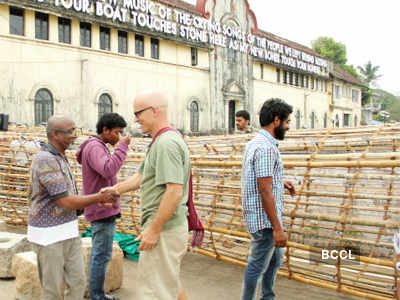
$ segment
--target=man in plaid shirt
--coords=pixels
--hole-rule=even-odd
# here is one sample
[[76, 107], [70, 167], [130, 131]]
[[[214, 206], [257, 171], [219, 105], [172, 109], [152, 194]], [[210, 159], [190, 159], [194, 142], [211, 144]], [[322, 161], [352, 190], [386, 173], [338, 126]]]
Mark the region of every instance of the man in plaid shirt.
[[295, 189], [290, 181], [283, 181], [283, 166], [277, 140], [283, 140], [286, 132], [289, 128], [292, 107], [280, 99], [269, 99], [263, 105], [260, 112], [260, 123], [262, 130], [247, 144], [243, 154], [242, 179], [241, 178], [243, 215], [251, 236], [251, 248], [243, 283], [241, 300], [254, 300], [257, 284], [262, 274], [262, 300], [271, 300], [275, 298], [273, 287], [277, 272], [282, 262], [283, 254], [283, 249], [286, 245], [287, 238], [282, 226], [282, 216], [284, 187], [288, 189], [292, 197], [295, 195]]

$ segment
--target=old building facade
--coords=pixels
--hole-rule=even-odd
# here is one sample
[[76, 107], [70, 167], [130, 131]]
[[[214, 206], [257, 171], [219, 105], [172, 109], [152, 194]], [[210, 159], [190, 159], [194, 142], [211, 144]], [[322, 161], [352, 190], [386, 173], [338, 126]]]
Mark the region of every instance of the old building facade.
[[138, 91], [146, 89], [157, 89], [165, 92], [170, 100], [170, 117], [174, 126], [190, 133], [222, 133], [234, 129], [234, 112], [244, 108], [251, 113], [253, 125], [258, 125], [257, 111], [266, 99], [276, 97], [284, 99], [294, 107], [292, 128], [313, 128], [359, 126], [361, 119], [361, 82], [337, 66], [319, 56], [308, 48], [259, 29], [256, 18], [246, 0], [198, 0], [195, 6], [176, 0], [0, 0], [0, 112], [8, 114], [11, 122], [33, 125], [43, 123], [53, 112], [71, 115], [79, 126], [93, 129], [100, 114], [109, 111], [121, 113], [132, 125], [133, 119], [132, 99]]

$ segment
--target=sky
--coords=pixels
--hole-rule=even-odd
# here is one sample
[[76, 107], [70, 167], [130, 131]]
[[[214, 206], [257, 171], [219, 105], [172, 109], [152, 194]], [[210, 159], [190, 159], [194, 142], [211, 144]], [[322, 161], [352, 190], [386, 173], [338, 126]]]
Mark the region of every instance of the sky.
[[[256, 15], [259, 28], [266, 31], [311, 48], [311, 41], [323, 36], [332, 37], [336, 42], [340, 42], [346, 46], [347, 54], [347, 64], [358, 66], [363, 66], [369, 61], [374, 65], [380, 66], [379, 73], [383, 76], [376, 82], [378, 87], [393, 93], [400, 95], [400, 38], [399, 34], [400, 24], [400, 0], [336, 0], [332, 1], [310, 0], [277, 0], [273, 1], [267, 0], [248, 0], [250, 7]], [[195, 4], [197, 0], [183, 0], [190, 3]]]

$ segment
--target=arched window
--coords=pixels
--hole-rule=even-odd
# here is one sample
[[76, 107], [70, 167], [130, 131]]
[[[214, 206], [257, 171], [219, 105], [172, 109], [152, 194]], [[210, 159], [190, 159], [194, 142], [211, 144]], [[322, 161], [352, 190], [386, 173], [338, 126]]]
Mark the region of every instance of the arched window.
[[234, 49], [228, 48], [227, 51], [227, 60], [229, 64], [236, 64], [237, 62], [237, 53]]
[[298, 109], [295, 116], [296, 120], [296, 129], [300, 129], [300, 119], [301, 117], [300, 112]]
[[196, 101], [192, 101], [190, 105], [190, 126], [191, 132], [198, 132], [199, 130], [199, 107], [197, 102]]
[[43, 88], [39, 90], [36, 92], [34, 100], [35, 112], [35, 125], [38, 125], [44, 122], [47, 122], [48, 118], [52, 115], [54, 111], [53, 106], [53, 97], [49, 90]]
[[327, 128], [328, 118], [328, 116], [326, 112], [324, 115], [324, 122], [323, 120], [324, 124], [324, 128]]
[[106, 113], [111, 113], [112, 111], [112, 100], [110, 96], [107, 94], [105, 93], [101, 95], [99, 99], [98, 110], [99, 118]]
[[311, 128], [314, 129], [315, 127], [315, 114], [313, 111], [311, 114]]

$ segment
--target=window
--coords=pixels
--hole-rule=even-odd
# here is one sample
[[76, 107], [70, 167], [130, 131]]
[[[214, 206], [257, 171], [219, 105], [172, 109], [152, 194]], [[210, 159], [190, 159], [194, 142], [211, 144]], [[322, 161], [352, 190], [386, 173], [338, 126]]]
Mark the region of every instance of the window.
[[60, 17], [58, 19], [58, 26], [59, 42], [61, 43], [65, 43], [70, 44], [71, 42], [71, 21], [72, 20]]
[[295, 73], [295, 85], [298, 86], [299, 86], [299, 74], [297, 73]]
[[312, 77], [310, 77], [311, 83], [311, 89], [314, 90], [314, 78]]
[[118, 31], [118, 52], [121, 53], [127, 54], [128, 52], [128, 33], [124, 31]]
[[293, 85], [293, 72], [289, 72], [289, 84], [292, 85]]
[[352, 89], [352, 101], [356, 103], [359, 102], [359, 94], [360, 94], [358, 90], [356, 90]]
[[230, 100], [228, 106], [228, 129], [229, 133], [233, 133], [235, 129], [235, 118], [236, 104], [234, 100]]
[[311, 128], [314, 129], [315, 127], [315, 114], [313, 111], [311, 114]]
[[89, 23], [81, 22], [80, 25], [80, 45], [84, 47], [91, 47], [91, 24]]
[[345, 127], [349, 127], [350, 125], [350, 114], [343, 114], [343, 126]]
[[193, 47], [191, 49], [191, 64], [192, 66], [196, 66], [198, 63], [198, 49]]
[[303, 87], [304, 87], [305, 83], [304, 85], [304, 75], [302, 74], [300, 74], [300, 86]]
[[191, 132], [198, 132], [199, 130], [199, 107], [197, 102], [195, 101], [193, 101], [190, 105], [190, 126]]
[[263, 64], [260, 64], [260, 79], [264, 79], [264, 69]]
[[300, 119], [301, 117], [300, 112], [298, 109], [295, 116], [296, 120], [296, 129], [300, 129]]
[[278, 68], [276, 69], [277, 77], [277, 83], [280, 83], [280, 69]]
[[308, 88], [309, 88], [309, 79], [307, 75], [305, 77], [305, 87]]
[[155, 59], [159, 59], [159, 40], [157, 39], [151, 38], [151, 58]]
[[41, 13], [39, 12], [35, 12], [35, 38], [39, 39], [48, 40], [49, 38], [48, 21], [49, 19], [48, 14]]
[[10, 34], [20, 35], [24, 35], [24, 10], [18, 8], [10, 7], [10, 21], [9, 19], [10, 25]]
[[53, 115], [53, 98], [49, 90], [45, 89], [40, 89], [35, 95], [34, 101], [35, 115], [35, 125], [39, 125], [42, 123], [47, 122], [48, 118]]
[[320, 88], [320, 79], [316, 79], [316, 90], [318, 91]]
[[144, 36], [140, 35], [135, 35], [135, 53], [136, 55], [144, 57]]
[[335, 127], [339, 128], [340, 125], [339, 120], [339, 116], [340, 115], [336, 114], [335, 121]]
[[335, 85], [335, 98], [338, 99], [341, 97], [340, 94], [340, 86], [339, 85]]
[[283, 83], [287, 84], [287, 72], [285, 69], [283, 72]]
[[107, 94], [105, 93], [100, 96], [99, 101], [98, 108], [98, 112], [99, 118], [106, 113], [111, 113], [112, 111], [112, 100], [110, 96]]
[[230, 48], [228, 48], [227, 51], [227, 59], [229, 64], [235, 64], [237, 61], [237, 54], [235, 50]]
[[100, 49], [103, 50], [110, 50], [110, 29], [105, 27], [100, 27]]

